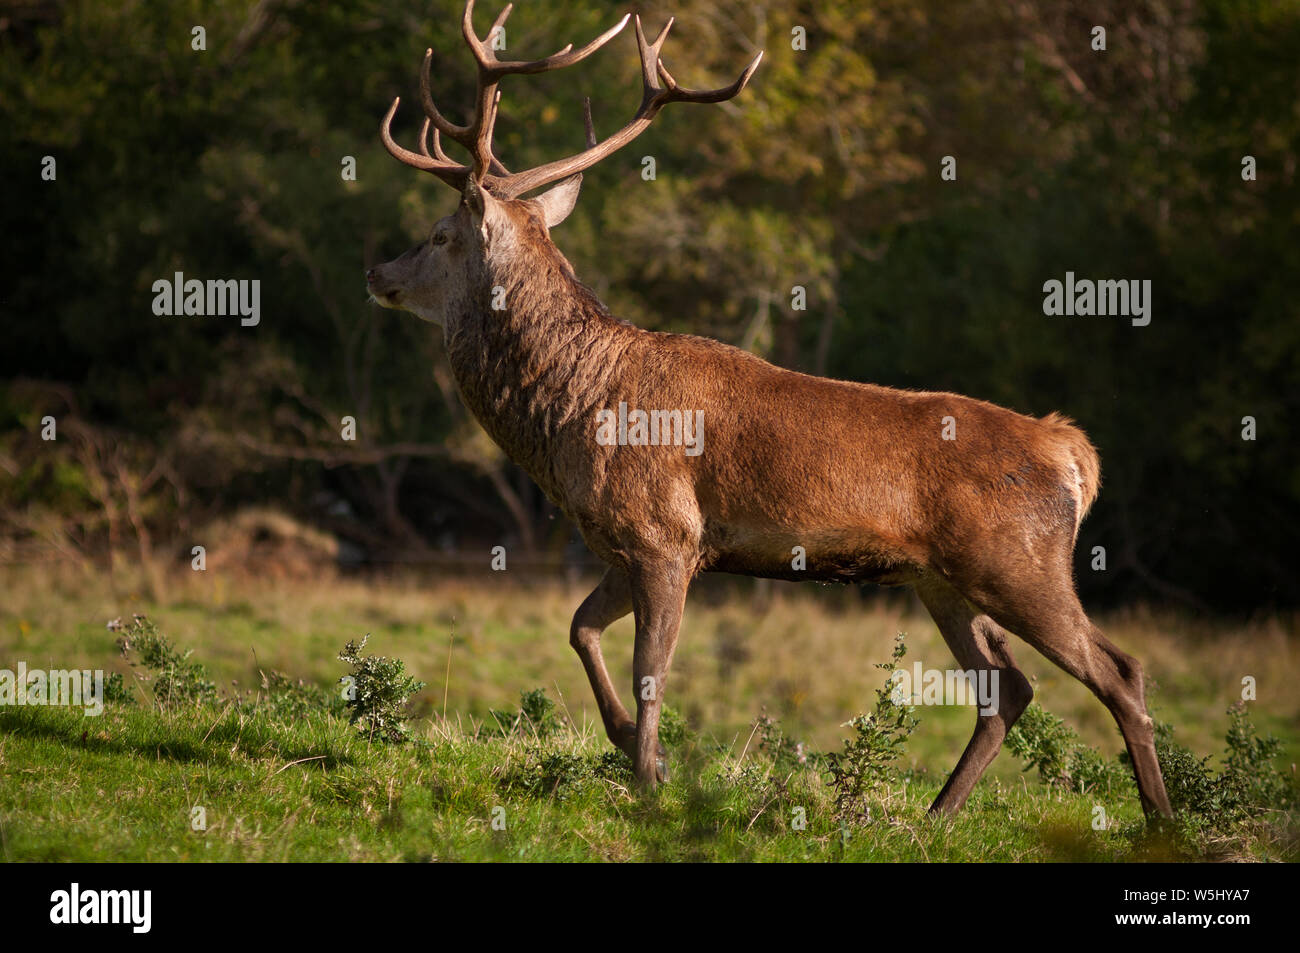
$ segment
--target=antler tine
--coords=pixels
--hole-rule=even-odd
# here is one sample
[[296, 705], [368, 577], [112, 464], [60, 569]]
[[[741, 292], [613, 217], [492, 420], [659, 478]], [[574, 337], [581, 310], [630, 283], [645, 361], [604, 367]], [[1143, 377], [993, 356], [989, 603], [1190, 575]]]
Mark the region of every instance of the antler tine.
[[587, 148], [594, 148], [598, 143], [595, 133], [591, 110], [591, 102], [590, 97], [584, 97], [584, 121], [586, 142]]
[[[424, 156], [437, 159], [442, 162], [454, 165], [456, 164], [444, 151], [441, 146], [439, 129], [432, 127], [432, 138], [433, 154], [429, 153], [428, 136], [431, 126], [430, 118], [426, 117], [421, 128], [419, 143], [420, 153]], [[507, 167], [496, 157], [492, 156], [492, 162], [491, 173], [496, 176], [507, 176], [511, 174]]]
[[653, 41], [647, 41], [638, 15], [634, 20], [643, 81], [643, 95], [641, 104], [630, 122], [603, 142], [595, 143], [590, 124], [590, 109], [587, 105], [588, 148], [581, 153], [506, 177], [498, 187], [506, 197], [514, 197], [582, 171], [621, 148], [641, 134], [663, 107], [672, 102], [715, 103], [731, 99], [742, 91], [760, 64], [764, 52], [759, 52], [736, 80], [728, 86], [712, 90], [694, 90], [681, 87], [662, 64], [661, 51], [674, 20], [670, 18]]
[[[491, 135], [493, 131], [501, 97], [501, 93], [498, 89], [493, 100], [488, 139], [488, 157], [490, 161], [489, 170], [493, 175], [502, 176], [510, 174], [502, 162], [491, 152]], [[504, 14], [499, 19], [504, 21]]]
[[421, 170], [430, 172], [458, 190], [463, 188], [471, 171], [467, 167], [453, 162], [443, 152], [440, 146], [436, 128], [434, 134], [434, 155], [430, 155], [425, 144], [429, 122], [427, 118], [421, 132], [420, 141], [421, 153], [414, 153], [397, 144], [391, 133], [391, 122], [400, 103], [400, 97], [394, 99], [381, 124], [381, 139], [390, 154], [405, 164]]
[[[467, 0], [462, 19], [462, 33], [467, 44], [473, 53], [481, 69], [489, 68], [496, 60], [494, 51], [484, 46], [474, 29], [472, 20], [474, 0]], [[489, 32], [489, 40], [503, 26], [513, 9], [513, 3], [508, 3], [495, 20], [492, 28]]]
[[662, 47], [672, 26], [675, 21], [675, 17], [670, 17], [652, 43], [647, 43], [638, 14], [635, 20], [635, 32], [638, 45], [644, 89], [647, 95], [658, 88], [656, 71], [656, 67], [659, 63]]
[[442, 116], [432, 99], [430, 74], [433, 51], [430, 47], [426, 52], [421, 68], [420, 83], [421, 104], [427, 117], [431, 120], [434, 126], [445, 135], [459, 141], [473, 130], [470, 125], [461, 126], [452, 123]]
[[695, 90], [683, 88], [678, 85], [662, 62], [658, 62], [658, 71], [667, 89], [668, 97], [665, 102], [684, 102], [706, 104], [722, 102], [733, 98], [743, 89], [758, 67], [764, 54], [761, 50], [741, 74], [736, 81], [728, 86], [710, 90]]
[[[680, 87], [662, 61], [661, 50], [675, 18], [670, 17], [653, 43], [646, 43], [637, 17], [637, 37], [640, 48], [643, 79], [647, 92], [654, 89], [662, 101], [657, 109], [670, 102], [686, 102], [707, 104], [721, 102], [733, 98], [745, 87], [760, 63], [765, 52], [759, 51], [735, 82], [727, 86], [711, 90], [694, 90]], [[664, 89], [659, 86], [657, 79], [663, 79]]]
[[[480, 68], [481, 76], [490, 82], [495, 82], [505, 75], [518, 74], [532, 74], [573, 65], [605, 45], [625, 27], [631, 15], [627, 14], [616, 24], [575, 52], [572, 42], [567, 44], [554, 54], [541, 59], [529, 61], [502, 61], [497, 58], [494, 51], [479, 38], [473, 28], [472, 15], [474, 0], [468, 0], [462, 23], [462, 30], [467, 43], [472, 49]], [[508, 3], [495, 22], [489, 34], [489, 38], [502, 27], [514, 5]]]

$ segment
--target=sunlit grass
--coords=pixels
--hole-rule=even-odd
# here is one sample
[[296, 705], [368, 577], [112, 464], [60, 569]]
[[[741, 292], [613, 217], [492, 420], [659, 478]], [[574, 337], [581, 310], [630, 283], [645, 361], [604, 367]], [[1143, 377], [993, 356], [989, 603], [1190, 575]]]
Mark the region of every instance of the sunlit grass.
[[[339, 719], [268, 722], [221, 706], [168, 712], [113, 706], [98, 720], [65, 710], [0, 709], [0, 848], [8, 859], [460, 859], [1135, 859], [1168, 854], [1169, 846], [1143, 837], [1136, 795], [1105, 804], [1114, 826], [1100, 833], [1091, 827], [1094, 798], [1048, 792], [1005, 751], [955, 821], [932, 821], [923, 814], [969, 737], [974, 711], [927, 706], [908, 745], [905, 781], [883, 795], [880, 820], [843, 838], [823, 780], [813, 772], [780, 778], [752, 741], [753, 718], [764, 708], [790, 736], [822, 751], [839, 746], [847, 719], [869, 708], [897, 632], [908, 633], [908, 659], [941, 669], [954, 664], [932, 623], [904, 596], [865, 601], [852, 589], [779, 587], [765, 594], [707, 586], [691, 597], [667, 701], [686, 716], [695, 733], [673, 756], [674, 780], [652, 799], [635, 799], [621, 775], [601, 776], [599, 757], [608, 750], [582, 668], [567, 643], [568, 621], [585, 588], [402, 578], [289, 583], [186, 573], [171, 580], [165, 602], [144, 600], [119, 576], [117, 593], [96, 573], [6, 569], [0, 577], [0, 666], [91, 667], [132, 674], [104, 625], [109, 618], [145, 610], [180, 649], [193, 649], [226, 693], [259, 685], [262, 669], [331, 685], [346, 669], [335, 657], [345, 641], [371, 633], [369, 651], [399, 658], [427, 686], [417, 699], [416, 743], [398, 747], [367, 743]], [[1227, 706], [1240, 698], [1243, 676], [1257, 679], [1254, 722], [1296, 749], [1300, 695], [1288, 690], [1300, 674], [1293, 619], [1219, 625], [1134, 612], [1098, 621], [1116, 643], [1141, 659], [1156, 684], [1155, 713], [1200, 755], [1221, 752]], [[1017, 658], [1036, 681], [1038, 700], [1108, 754], [1121, 748], [1108, 714], [1086, 690], [1020, 645]], [[474, 730], [491, 708], [514, 709], [521, 691], [540, 685], [556, 700], [573, 727], [552, 739], [476, 739]], [[1228, 856], [1274, 857], [1295, 852], [1286, 834], [1262, 829], [1224, 846]], [[551, 794], [521, 793], [517, 776], [550, 755], [573, 767]], [[631, 686], [631, 621], [623, 619], [606, 634], [606, 654], [617, 684]], [[205, 807], [207, 831], [191, 830], [193, 807]], [[493, 808], [503, 808], [507, 830], [492, 830]], [[790, 827], [795, 807], [808, 818], [805, 831]]]

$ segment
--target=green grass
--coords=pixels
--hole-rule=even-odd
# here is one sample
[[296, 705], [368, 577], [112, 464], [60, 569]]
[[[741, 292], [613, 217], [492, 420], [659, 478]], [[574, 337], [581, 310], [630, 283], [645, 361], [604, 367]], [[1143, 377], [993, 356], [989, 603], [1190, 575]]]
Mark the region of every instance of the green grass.
[[[580, 666], [567, 645], [567, 618], [583, 593], [560, 589], [488, 588], [450, 582], [429, 590], [404, 581], [315, 585], [245, 582], [234, 600], [210, 579], [181, 579], [166, 600], [143, 600], [91, 577], [70, 580], [29, 573], [0, 580], [12, 599], [0, 612], [0, 666], [91, 667], [122, 671], [140, 699], [135, 706], [111, 703], [98, 719], [64, 708], [0, 707], [0, 857], [6, 860], [224, 860], [259, 861], [446, 860], [989, 860], [1297, 859], [1296, 818], [1278, 813], [1190, 840], [1146, 831], [1131, 781], [1101, 795], [1046, 787], [1005, 750], [956, 819], [932, 819], [924, 814], [970, 734], [972, 712], [924, 706], [895, 772], [870, 794], [870, 821], [842, 829], [827, 776], [764, 740], [753, 719], [764, 707], [805, 751], [840, 751], [848, 719], [870, 708], [896, 631], [908, 630], [909, 658], [949, 668], [938, 633], [904, 603], [859, 606], [837, 591], [782, 594], [765, 605], [746, 599], [692, 600], [667, 698], [689, 725], [671, 745], [672, 780], [650, 796], [633, 794], [627, 761], [604, 740]], [[1288, 766], [1297, 742], [1294, 634], [1282, 623], [1168, 634], [1184, 623], [1133, 616], [1101, 621], [1118, 643], [1141, 657], [1160, 687], [1158, 714], [1198, 756], [1218, 754], [1242, 674], [1258, 678], [1260, 697], [1250, 711], [1258, 727], [1281, 737]], [[362, 737], [343, 714], [255, 706], [258, 671], [277, 669], [325, 687], [349, 670], [336, 658], [345, 641], [368, 633], [369, 651], [401, 659], [426, 686], [417, 698], [410, 742], [396, 745]], [[223, 691], [217, 703], [157, 708], [118, 655], [105, 620], [146, 608], [180, 650], [192, 650]], [[1120, 748], [1101, 706], [1020, 647], [1022, 665], [1037, 674], [1038, 700], [1109, 757]], [[520, 692], [541, 685], [559, 700], [560, 728], [540, 733], [527, 718], [501, 732], [489, 712], [517, 710]], [[627, 622], [610, 632], [605, 649], [618, 684], [631, 684]], [[1099, 803], [1110, 820], [1105, 830], [1092, 827]], [[206, 829], [192, 829], [193, 808], [204, 808]]]
[[[1092, 797], [1053, 795], [1038, 789], [985, 785], [956, 821], [931, 821], [923, 812], [938, 789], [937, 779], [916, 779], [882, 792], [871, 822], [844, 835], [833, 818], [831, 795], [815, 773], [776, 774], [770, 759], [752, 749], [744, 756], [695, 739], [674, 751], [677, 776], [651, 797], [633, 797], [627, 764], [591, 731], [564, 731], [544, 741], [520, 736], [479, 740], [450, 722], [431, 725], [428, 741], [395, 746], [365, 740], [342, 719], [321, 715], [283, 722], [205, 707], [163, 712], [110, 705], [103, 717], [91, 720], [64, 709], [17, 708], [0, 715], [0, 812], [3, 816], [3, 856], [8, 860], [252, 861], [439, 860], [1023, 860], [1035, 858], [1106, 860], [1170, 855], [1170, 847], [1143, 838], [1135, 801], [1115, 805], [1118, 828], [1096, 833], [1089, 827]], [[193, 808], [206, 812], [206, 830], [192, 830]], [[796, 807], [808, 818], [805, 831], [791, 829]], [[494, 809], [503, 808], [504, 830], [492, 829]]]

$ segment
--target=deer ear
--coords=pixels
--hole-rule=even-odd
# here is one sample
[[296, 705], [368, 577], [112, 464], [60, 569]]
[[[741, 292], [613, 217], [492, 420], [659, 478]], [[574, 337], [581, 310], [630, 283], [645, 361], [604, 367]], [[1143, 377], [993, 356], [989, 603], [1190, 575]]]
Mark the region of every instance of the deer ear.
[[547, 229], [553, 228], [563, 222], [575, 207], [582, 181], [582, 174], [578, 173], [561, 181], [552, 188], [533, 200], [540, 206]]

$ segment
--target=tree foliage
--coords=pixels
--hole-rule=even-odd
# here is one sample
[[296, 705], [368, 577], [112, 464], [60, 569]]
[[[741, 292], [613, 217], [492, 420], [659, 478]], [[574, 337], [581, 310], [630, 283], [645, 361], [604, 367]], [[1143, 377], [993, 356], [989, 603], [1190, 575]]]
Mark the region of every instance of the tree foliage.
[[[1292, 424], [1300, 410], [1300, 246], [1296, 242], [1300, 6], [1247, 0], [1106, 0], [1091, 4], [922, 0], [687, 0], [637, 5], [649, 29], [678, 16], [664, 58], [685, 85], [724, 83], [758, 47], [768, 53], [751, 87], [732, 104], [666, 110], [647, 134], [588, 174], [579, 208], [555, 239], [616, 313], [643, 326], [713, 335], [793, 368], [898, 386], [957, 390], [1035, 414], [1061, 409], [1085, 427], [1103, 453], [1105, 491], [1081, 538], [1079, 580], [1091, 598], [1149, 598], [1223, 608], [1300, 603], [1292, 538], [1300, 487]], [[144, 531], [165, 538], [194, 517], [250, 501], [285, 500], [376, 553], [424, 551], [444, 541], [506, 536], [533, 549], [562, 544], [568, 534], [539, 493], [490, 445], [459, 404], [434, 329], [366, 303], [361, 272], [419, 239], [456, 201], [449, 189], [391, 160], [377, 138], [378, 119], [395, 94], [404, 98], [395, 133], [409, 143], [418, 130], [417, 71], [425, 46], [434, 48], [437, 96], [455, 118], [471, 99], [473, 72], [457, 28], [460, 0], [352, 3], [49, 1], [18, 5], [0, 24], [0, 155], [6, 344], [0, 362], [0, 535], [86, 551]], [[624, 35], [575, 69], [505, 82], [497, 149], [513, 168], [539, 163], [582, 145], [581, 98], [591, 94], [597, 131], [606, 136], [633, 114], [640, 91], [632, 42]], [[263, 323], [154, 316], [151, 283], [174, 274], [261, 279]], [[1042, 283], [1072, 270], [1081, 277], [1151, 279], [1153, 323], [1044, 316]], [[593, 35], [625, 10], [612, 0], [523, 4], [508, 23], [508, 49], [532, 57]], [[71, 422], [75, 438], [53, 445], [35, 438], [44, 414]], [[356, 418], [359, 441], [340, 450], [340, 419]], [[1093, 546], [1106, 547], [1107, 571], [1090, 570]], [[40, 179], [43, 156], [57, 160], [57, 180]], [[956, 181], [939, 177], [943, 157], [956, 158]], [[1257, 440], [1240, 439], [1244, 416], [1256, 419]], [[1242, 157], [1254, 156], [1258, 178], [1242, 180]], [[1094, 26], [1106, 26], [1106, 50], [1092, 49]], [[356, 159], [355, 182], [340, 175], [344, 156]], [[206, 30], [206, 50], [191, 48], [196, 25]], [[807, 310], [794, 309], [793, 287], [805, 288]], [[642, 178], [644, 156], [655, 157], [656, 178]]]

